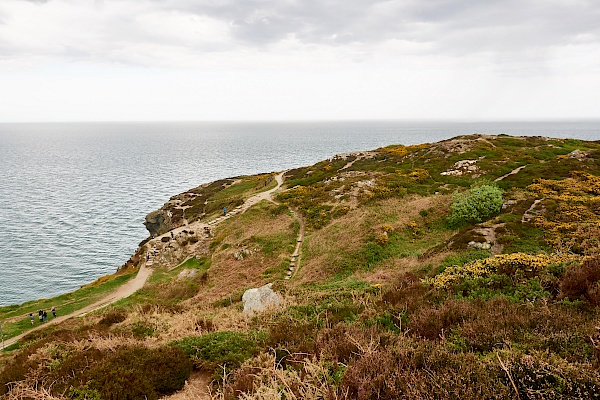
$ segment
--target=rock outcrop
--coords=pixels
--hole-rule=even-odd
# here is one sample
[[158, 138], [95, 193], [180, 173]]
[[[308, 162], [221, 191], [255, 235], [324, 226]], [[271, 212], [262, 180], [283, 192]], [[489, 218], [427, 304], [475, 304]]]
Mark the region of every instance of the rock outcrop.
[[255, 312], [265, 311], [266, 309], [279, 306], [284, 300], [276, 293], [272, 289], [272, 282], [259, 288], [255, 288], [246, 290], [242, 297], [242, 301], [244, 305], [244, 314], [252, 314]]
[[148, 214], [145, 218], [144, 224], [147, 229], [153, 238], [154, 237], [159, 236], [171, 230], [172, 229], [171, 222], [169, 216], [166, 211], [161, 209], [152, 212]]

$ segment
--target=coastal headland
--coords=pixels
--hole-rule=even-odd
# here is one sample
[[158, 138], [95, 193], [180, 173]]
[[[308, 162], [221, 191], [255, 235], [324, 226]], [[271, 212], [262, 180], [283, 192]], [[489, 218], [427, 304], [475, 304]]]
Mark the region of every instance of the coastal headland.
[[[468, 135], [433, 143], [389, 146], [373, 150], [337, 155], [313, 165], [284, 171], [222, 179], [171, 197], [161, 208], [148, 214], [145, 224], [150, 234], [118, 272], [64, 296], [0, 308], [6, 348], [0, 359], [0, 399], [148, 399], [273, 398], [334, 399], [517, 398], [600, 398], [600, 160], [600, 143], [580, 140], [498, 135]], [[29, 314], [55, 306], [60, 314], [49, 322], [30, 321]]]

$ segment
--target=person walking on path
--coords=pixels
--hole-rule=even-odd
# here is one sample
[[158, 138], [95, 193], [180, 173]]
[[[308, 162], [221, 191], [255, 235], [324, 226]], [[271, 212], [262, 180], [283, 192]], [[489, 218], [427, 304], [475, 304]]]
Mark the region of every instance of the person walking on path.
[[46, 311], [43, 311], [43, 321], [46, 322], [48, 321], [48, 316]]
[[30, 313], [29, 315], [32, 327], [34, 325], [34, 321], [35, 319], [33, 313]]
[[57, 317], [56, 308], [54, 305], [51, 310], [53, 317], [55, 318]]
[[223, 215], [225, 216], [227, 211], [226, 207], [224, 207], [223, 210]]
[[43, 312], [44, 311], [40, 310], [38, 312], [38, 317], [40, 322], [43, 322]]

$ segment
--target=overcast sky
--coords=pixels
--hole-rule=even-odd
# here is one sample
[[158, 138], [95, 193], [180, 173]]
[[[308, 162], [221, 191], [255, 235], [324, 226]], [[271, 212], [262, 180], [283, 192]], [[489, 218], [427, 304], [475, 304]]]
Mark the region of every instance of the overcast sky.
[[426, 119], [490, 120], [494, 119], [600, 118], [600, 0], [127, 0], [0, 0], [0, 122], [26, 121], [249, 120]]

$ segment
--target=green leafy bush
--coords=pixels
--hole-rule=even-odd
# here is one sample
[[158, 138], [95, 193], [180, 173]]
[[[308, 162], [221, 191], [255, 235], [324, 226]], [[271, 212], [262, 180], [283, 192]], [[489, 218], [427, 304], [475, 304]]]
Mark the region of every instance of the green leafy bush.
[[67, 397], [71, 399], [81, 400], [85, 399], [92, 400], [101, 399], [105, 400], [140, 399], [156, 399], [172, 393], [182, 388], [188, 378], [192, 368], [192, 364], [187, 356], [181, 349], [174, 347], [166, 347], [151, 349], [139, 346], [122, 346], [110, 351], [103, 351], [93, 348], [65, 353], [57, 353], [58, 358], [54, 359], [51, 367], [46, 371], [47, 375], [43, 380], [53, 383], [51, 390], [53, 394], [59, 394], [66, 393]]
[[469, 191], [462, 193], [456, 193], [453, 197], [453, 201], [450, 207], [451, 213], [448, 219], [449, 224], [453, 226], [459, 226], [468, 223], [475, 223], [482, 222], [489, 219], [500, 212], [503, 203], [502, 190], [495, 185], [489, 184], [485, 184], [473, 187]]
[[237, 367], [257, 352], [258, 348], [256, 341], [246, 334], [232, 331], [221, 331], [219, 332], [213, 332], [198, 336], [187, 337], [182, 339], [177, 342], [177, 346], [181, 348], [187, 354], [200, 366], [209, 369], [216, 369], [216, 367], [223, 364], [229, 367]]
[[183, 352], [179, 348], [168, 347], [155, 349], [133, 348], [116, 351], [101, 363], [92, 368], [88, 374], [90, 388], [98, 391], [103, 399], [107, 400], [144, 398], [149, 399], [157, 399], [163, 395], [170, 394], [183, 387], [191, 371], [191, 364]]

